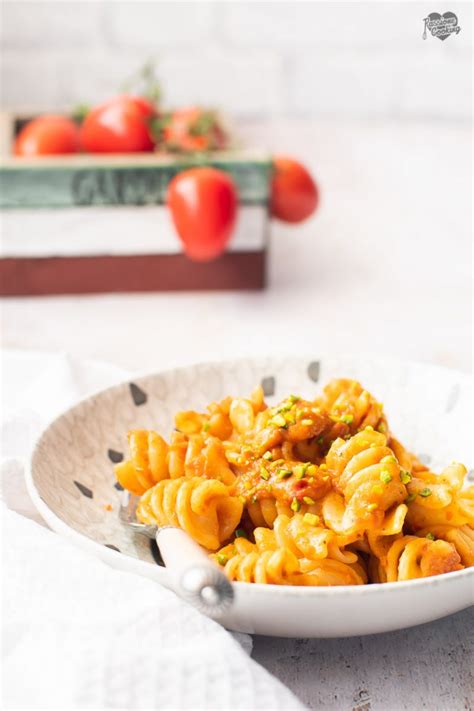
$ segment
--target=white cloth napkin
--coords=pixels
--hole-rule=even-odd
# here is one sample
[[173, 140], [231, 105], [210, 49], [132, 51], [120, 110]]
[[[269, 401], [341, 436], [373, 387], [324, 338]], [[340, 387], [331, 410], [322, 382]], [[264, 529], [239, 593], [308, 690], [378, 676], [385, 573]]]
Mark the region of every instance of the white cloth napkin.
[[23, 463], [37, 434], [48, 421], [77, 399], [126, 378], [129, 374], [115, 367], [93, 362], [77, 361], [65, 355], [29, 354], [9, 352], [3, 354], [4, 402], [2, 428], [2, 509], [4, 605], [3, 646], [3, 706], [9, 709], [296, 709], [303, 708], [291, 692], [249, 657], [251, 638], [246, 635], [233, 635], [153, 581], [113, 569], [47, 529], [30, 502], [23, 484]]

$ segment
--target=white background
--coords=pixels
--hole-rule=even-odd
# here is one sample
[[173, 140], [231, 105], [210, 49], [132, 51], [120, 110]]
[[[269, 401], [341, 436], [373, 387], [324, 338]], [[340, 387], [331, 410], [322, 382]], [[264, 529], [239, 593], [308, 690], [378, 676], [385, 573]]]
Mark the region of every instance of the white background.
[[[3, 103], [17, 109], [69, 108], [79, 102], [99, 101], [116, 92], [127, 77], [135, 72], [147, 59], [155, 59], [163, 82], [165, 100], [171, 105], [196, 102], [219, 105], [239, 117], [279, 115], [327, 117], [374, 117], [470, 120], [470, 63], [472, 7], [470, 2], [449, 2], [445, 5], [431, 2], [100, 2], [23, 2], [15, 0], [2, 3]], [[430, 36], [423, 42], [423, 20], [430, 12], [449, 10], [457, 13], [462, 32], [442, 42]]]

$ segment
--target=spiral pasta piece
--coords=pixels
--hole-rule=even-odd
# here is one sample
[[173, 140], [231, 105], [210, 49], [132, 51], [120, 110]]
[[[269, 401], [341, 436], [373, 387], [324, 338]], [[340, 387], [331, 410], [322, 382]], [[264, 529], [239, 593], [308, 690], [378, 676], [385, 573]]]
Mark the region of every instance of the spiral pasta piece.
[[352, 564], [347, 564], [340, 561], [327, 558], [317, 561], [300, 561], [300, 573], [291, 576], [290, 581], [293, 585], [315, 586], [361, 585], [366, 584], [368, 580], [366, 571], [364, 566], [360, 560]]
[[338, 526], [338, 532], [360, 531], [382, 527], [386, 511], [405, 500], [407, 494], [405, 485], [401, 482], [401, 473], [399, 464], [392, 451], [387, 447], [385, 435], [374, 431], [370, 426], [347, 440], [340, 439], [335, 441], [328, 453], [326, 460], [328, 469], [333, 480], [336, 491], [331, 493], [323, 505], [323, 512], [326, 521]]
[[298, 559], [288, 549], [278, 549], [260, 550], [257, 546], [242, 538], [237, 538], [234, 543], [222, 549], [215, 558], [217, 562], [224, 566], [224, 571], [230, 580], [244, 582], [266, 584], [291, 584], [291, 575], [299, 571]]
[[184, 435], [175, 431], [172, 437], [167, 460], [170, 478], [175, 478], [200, 476], [219, 480], [228, 485], [234, 482], [235, 476], [227, 461], [223, 444], [217, 437], [198, 434]]
[[440, 524], [453, 526], [474, 525], [474, 486], [463, 488], [466, 473], [466, 469], [462, 464], [454, 463], [444, 469], [442, 473], [438, 475], [431, 472], [417, 472], [407, 485], [409, 496], [407, 522], [414, 532], [427, 527]]
[[263, 528], [265, 538], [256, 536], [257, 543], [253, 544], [246, 539], [238, 538], [231, 544], [223, 548], [213, 557], [219, 564], [224, 566], [224, 571], [230, 580], [266, 584], [279, 584], [313, 586], [346, 585], [364, 584], [368, 580], [363, 566], [355, 555], [351, 564], [327, 558], [312, 560], [297, 557], [293, 551], [286, 547], [279, 547], [272, 536], [273, 532]]
[[348, 379], [334, 379], [325, 386], [322, 396], [316, 400], [319, 406], [334, 416], [342, 418], [349, 424], [351, 432], [354, 433], [369, 426], [383, 433], [388, 431], [387, 422], [383, 410], [383, 405], [375, 400], [375, 398], [356, 381]]
[[272, 527], [276, 518], [281, 514], [292, 515], [292, 512], [289, 504], [272, 498], [263, 498], [254, 502], [248, 502], [246, 505], [246, 509], [252, 522], [255, 527], [261, 527], [265, 526]]
[[183, 477], [179, 479], [161, 481], [143, 495], [139, 502], [136, 514], [138, 520], [146, 524], [159, 526], [170, 525], [182, 528], [196, 541], [209, 550], [215, 550], [232, 535], [241, 518], [243, 506], [239, 498], [230, 495], [228, 487], [220, 481], [196, 477], [190, 478]]
[[169, 475], [167, 463], [168, 446], [164, 439], [156, 432], [144, 430], [133, 430], [128, 433], [128, 439], [130, 454], [130, 458], [115, 465], [114, 469], [117, 480], [123, 488], [137, 495], [141, 495], [156, 483], [168, 477]]
[[348, 564], [357, 563], [357, 555], [349, 550], [345, 550], [339, 545], [337, 535], [332, 531], [319, 525], [319, 517], [313, 514], [308, 515], [295, 514], [291, 517], [281, 514], [275, 519], [272, 531], [264, 528], [255, 529], [254, 534], [257, 545], [266, 549], [272, 546], [276, 548], [284, 547], [289, 549], [299, 558], [304, 558], [310, 560], [317, 560], [329, 558]]
[[416, 535], [425, 537], [430, 536], [449, 542], [453, 545], [461, 559], [462, 564], [467, 567], [474, 566], [474, 527], [467, 525], [456, 527], [443, 524], [436, 524], [428, 528], [419, 530]]
[[273, 547], [277, 550], [284, 548], [291, 551], [299, 560], [299, 573], [294, 579], [294, 584], [305, 585], [346, 585], [363, 584], [367, 582], [367, 574], [360, 557], [354, 552], [344, 548], [340, 545], [337, 535], [332, 531], [318, 525], [318, 517], [312, 514], [308, 515], [296, 514], [291, 518], [280, 514], [275, 521], [273, 531], [258, 528], [253, 531], [258, 549], [267, 549]]
[[443, 540], [433, 541], [429, 539], [406, 535], [399, 538], [393, 542], [388, 551], [385, 562], [378, 560], [372, 562], [372, 574], [375, 582], [396, 582], [437, 575], [462, 569], [463, 567], [460, 563], [460, 557], [453, 545]]

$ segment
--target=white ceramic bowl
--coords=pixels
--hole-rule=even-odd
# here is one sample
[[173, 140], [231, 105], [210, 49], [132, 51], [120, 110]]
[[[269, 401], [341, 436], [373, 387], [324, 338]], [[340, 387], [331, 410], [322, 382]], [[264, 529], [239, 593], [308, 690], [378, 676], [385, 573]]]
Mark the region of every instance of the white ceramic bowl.
[[[165, 585], [171, 585], [166, 569], [156, 564], [149, 540], [124, 527], [118, 519], [119, 497], [111, 464], [120, 460], [126, 450], [126, 433], [132, 427], [154, 428], [166, 434], [171, 432], [174, 412], [183, 409], [202, 408], [211, 401], [227, 395], [246, 395], [261, 381], [269, 403], [293, 392], [310, 397], [332, 377], [349, 377], [358, 379], [384, 403], [392, 430], [408, 447], [436, 469], [455, 459], [470, 466], [471, 402], [470, 378], [460, 373], [432, 366], [369, 358], [315, 357], [307, 359], [273, 358], [197, 365], [142, 377], [106, 390], [81, 402], [56, 419], [40, 437], [33, 452], [27, 483], [33, 502], [51, 527], [114, 566], [149, 577]], [[406, 582], [352, 587], [313, 588], [235, 584], [236, 597], [232, 612], [220, 621], [229, 629], [267, 635], [301, 637], [332, 637], [371, 634], [424, 623], [463, 609], [473, 602], [474, 572], [472, 568], [454, 573]]]

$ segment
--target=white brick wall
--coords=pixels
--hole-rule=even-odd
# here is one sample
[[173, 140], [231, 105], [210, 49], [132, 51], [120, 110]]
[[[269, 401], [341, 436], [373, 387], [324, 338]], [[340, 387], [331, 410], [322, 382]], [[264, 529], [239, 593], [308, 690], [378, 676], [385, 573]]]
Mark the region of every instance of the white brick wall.
[[[285, 115], [351, 117], [444, 118], [465, 120], [470, 117], [472, 22], [472, 5], [467, 2], [451, 2], [441, 8], [432, 2], [216, 2], [141, 2], [137, 0], [122, 2], [4, 0], [1, 7], [2, 105], [18, 110], [66, 108], [80, 102], [93, 102], [119, 91], [123, 81], [150, 57], [156, 59], [168, 104], [200, 102], [220, 106], [238, 116]], [[462, 31], [442, 42], [430, 36], [422, 41], [423, 17], [431, 11], [449, 9], [457, 13]]]

